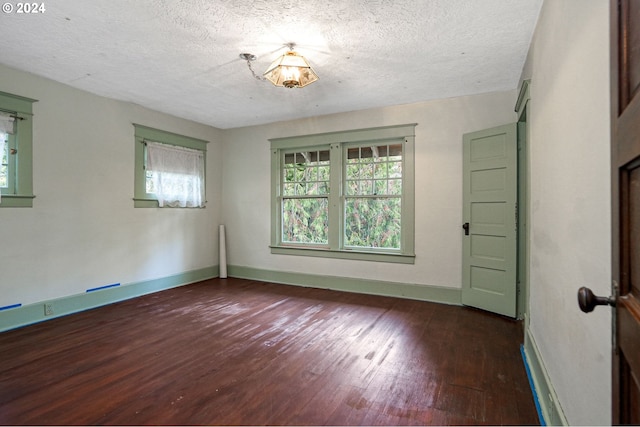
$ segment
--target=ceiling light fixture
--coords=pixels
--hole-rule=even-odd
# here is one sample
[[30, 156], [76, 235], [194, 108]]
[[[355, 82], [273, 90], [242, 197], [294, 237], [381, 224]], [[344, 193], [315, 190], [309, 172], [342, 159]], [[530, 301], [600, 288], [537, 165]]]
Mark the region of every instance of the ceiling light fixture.
[[276, 86], [291, 88], [301, 88], [318, 80], [318, 76], [311, 67], [308, 61], [302, 56], [293, 51], [295, 45], [291, 43], [287, 45], [289, 51], [272, 62], [262, 77], [256, 75], [251, 66], [251, 61], [257, 59], [255, 55], [248, 53], [239, 54], [241, 58], [246, 60], [249, 68], [255, 78], [261, 80], [268, 80]]

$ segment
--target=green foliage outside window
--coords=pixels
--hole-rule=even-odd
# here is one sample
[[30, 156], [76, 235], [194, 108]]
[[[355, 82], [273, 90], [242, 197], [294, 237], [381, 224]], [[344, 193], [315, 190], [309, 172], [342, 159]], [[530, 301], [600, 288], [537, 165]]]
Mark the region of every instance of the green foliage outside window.
[[330, 166], [328, 150], [288, 153], [284, 157], [284, 161], [282, 191], [283, 195], [282, 216], [282, 241], [289, 243], [328, 244], [328, 203]]
[[401, 143], [391, 145], [377, 145], [353, 147], [347, 149], [345, 196], [345, 214], [344, 243], [346, 247], [401, 249], [401, 243], [402, 147]]
[[[401, 249], [402, 144], [349, 147], [346, 151], [346, 158], [344, 186], [344, 245], [349, 247], [397, 249]], [[329, 209], [328, 198], [330, 190], [330, 171], [329, 150], [315, 150], [317, 151], [285, 153], [282, 174], [282, 243], [293, 243], [324, 245], [328, 244], [329, 226]]]
[[325, 198], [305, 198], [303, 199], [285, 199], [283, 207], [283, 234], [282, 238], [283, 242], [293, 243], [328, 244], [328, 200]]
[[397, 198], [384, 199], [374, 198], [349, 198], [346, 203], [345, 212], [345, 246], [350, 246], [368, 248], [378, 248], [399, 249], [401, 242], [401, 200]]

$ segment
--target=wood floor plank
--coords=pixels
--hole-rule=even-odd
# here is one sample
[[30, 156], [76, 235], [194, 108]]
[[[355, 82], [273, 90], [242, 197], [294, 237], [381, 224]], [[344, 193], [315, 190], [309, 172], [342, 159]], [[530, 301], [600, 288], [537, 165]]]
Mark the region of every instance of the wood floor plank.
[[520, 323], [473, 309], [392, 298], [354, 294], [236, 279], [215, 279], [122, 302], [0, 334], [0, 424], [117, 425], [355, 425], [538, 424], [538, 420], [519, 349], [523, 331]]

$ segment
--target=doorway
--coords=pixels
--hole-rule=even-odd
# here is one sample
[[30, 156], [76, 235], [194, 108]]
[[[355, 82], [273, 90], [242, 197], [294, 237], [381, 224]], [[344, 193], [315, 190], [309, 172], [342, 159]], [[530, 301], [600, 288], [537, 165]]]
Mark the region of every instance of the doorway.
[[528, 190], [529, 186], [528, 169], [527, 124], [529, 92], [529, 81], [524, 81], [516, 105], [519, 120], [515, 123], [465, 134], [463, 140], [463, 273], [462, 304], [510, 317], [521, 319], [526, 317], [528, 302]]

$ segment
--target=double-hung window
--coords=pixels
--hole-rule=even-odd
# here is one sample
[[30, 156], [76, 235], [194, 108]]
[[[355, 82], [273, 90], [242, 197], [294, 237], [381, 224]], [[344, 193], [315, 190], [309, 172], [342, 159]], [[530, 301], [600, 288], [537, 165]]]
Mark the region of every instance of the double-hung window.
[[330, 176], [330, 160], [328, 147], [315, 150], [295, 151], [286, 151], [282, 152], [283, 160], [283, 166], [281, 178], [282, 198], [282, 242], [286, 244], [298, 244], [323, 247], [327, 247], [328, 243]]
[[184, 208], [205, 207], [206, 200], [205, 195], [206, 141], [193, 138], [134, 124], [135, 130], [136, 152], [136, 160], [134, 196], [135, 207], [180, 207]]
[[401, 250], [402, 245], [403, 153], [403, 143], [394, 141], [385, 143], [355, 144], [344, 148], [345, 155], [344, 208], [345, 213], [344, 246], [350, 248], [374, 248], [396, 250]]
[[414, 259], [414, 124], [275, 139], [271, 139], [272, 171], [272, 228], [271, 247], [272, 253], [411, 263]]
[[32, 164], [32, 104], [35, 100], [6, 93], [0, 92], [0, 207], [31, 207], [33, 203]]

